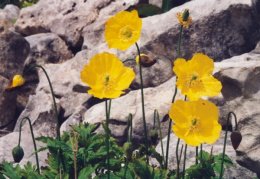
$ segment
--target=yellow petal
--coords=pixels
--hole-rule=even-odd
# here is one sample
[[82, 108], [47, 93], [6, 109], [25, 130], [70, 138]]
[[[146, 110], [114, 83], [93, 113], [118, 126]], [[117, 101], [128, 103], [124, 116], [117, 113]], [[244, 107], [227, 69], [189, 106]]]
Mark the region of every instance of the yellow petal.
[[11, 87], [7, 87], [11, 89], [12, 88], [14, 88], [24, 85], [25, 81], [25, 80], [22, 75], [15, 75], [12, 80], [12, 82], [10, 86]]
[[201, 53], [197, 53], [195, 54], [194, 54], [192, 58], [189, 62], [191, 63], [191, 66], [193, 66], [193, 70], [200, 74], [201, 75], [208, 74], [212, 74], [214, 67], [214, 63], [213, 59], [212, 59], [206, 55], [205, 55]]
[[174, 63], [173, 72], [177, 75], [175, 76], [183, 75], [181, 74], [186, 73], [187, 63], [187, 61], [186, 60], [182, 58], [179, 58], [175, 60]]
[[109, 48], [116, 48], [121, 50], [125, 50], [127, 49], [135, 43], [137, 42], [137, 41], [140, 37], [142, 25], [142, 21], [139, 17], [137, 11], [136, 12], [135, 10], [130, 12], [126, 11], [122, 11], [118, 13], [114, 16], [108, 19], [105, 26], [105, 39], [108, 44]]

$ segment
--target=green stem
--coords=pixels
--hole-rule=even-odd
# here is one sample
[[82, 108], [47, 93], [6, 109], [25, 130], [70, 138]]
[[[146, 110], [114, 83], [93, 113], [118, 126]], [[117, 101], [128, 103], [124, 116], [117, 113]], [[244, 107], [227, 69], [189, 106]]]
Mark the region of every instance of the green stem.
[[39, 164], [38, 153], [36, 144], [33, 130], [30, 118], [28, 117], [26, 117], [22, 119], [20, 123], [19, 136], [18, 145], [20, 148], [21, 137], [22, 125], [24, 120], [27, 120], [29, 124], [32, 138], [35, 152], [36, 163], [37, 167], [37, 171], [40, 175], [40, 169]]
[[[47, 79], [50, 89], [53, 102], [55, 114], [56, 120], [56, 135], [58, 136], [56, 136], [59, 141], [61, 140], [60, 137], [60, 123], [58, 114], [57, 105], [55, 98], [53, 87], [48, 74], [44, 67], [43, 67], [40, 65], [32, 65], [34, 66], [30, 66], [32, 67], [28, 69], [30, 70], [32, 68], [38, 68], [42, 69], [42, 70], [44, 73]], [[63, 169], [65, 169], [65, 164], [62, 156], [62, 152], [60, 148], [58, 151], [58, 162], [59, 168], [60, 178], [62, 178], [61, 174], [62, 172], [62, 168], [60, 166], [60, 160], [62, 160]]]
[[128, 119], [128, 142], [131, 142], [132, 138], [132, 115], [130, 112]]
[[[170, 136], [172, 125], [172, 121], [170, 118], [169, 121], [167, 136], [167, 140], [166, 153], [165, 170], [166, 169], [168, 168], [168, 164], [169, 150]], [[183, 26], [180, 26], [179, 36], [178, 40], [178, 44], [177, 57], [180, 57], [181, 49], [181, 42], [182, 38]], [[174, 103], [177, 93], [178, 90], [176, 85], [175, 84], [175, 89], [174, 94], [172, 99], [172, 103]], [[177, 81], [177, 76], [176, 78], [176, 83]]]
[[234, 116], [235, 122], [235, 129], [237, 130], [238, 125], [237, 120], [237, 118], [234, 112], [229, 112], [228, 115], [227, 120], [225, 133], [224, 144], [222, 156], [221, 168], [220, 173], [219, 179], [222, 179], [223, 175], [224, 164], [224, 160], [226, 147], [227, 138], [228, 130], [228, 126], [232, 115]]
[[161, 128], [159, 115], [158, 110], [155, 110], [154, 113], [154, 117], [158, 118], [157, 119], [158, 127], [160, 138], [161, 148], [163, 160], [162, 163], [163, 161], [162, 165], [166, 164], [165, 163], [164, 159], [165, 160], [164, 156], [165, 158], [164, 153], [163, 145], [162, 138], [162, 133]]
[[183, 26], [181, 24], [180, 28], [178, 42], [178, 46], [177, 57], [180, 57], [181, 53], [180, 55], [181, 52], [181, 48], [180, 50], [181, 47], [182, 35], [183, 30]]
[[185, 178], [185, 174], [186, 160], [187, 147], [187, 143], [185, 146], [184, 152], [184, 156], [183, 169], [183, 177], [182, 178], [184, 179]]
[[202, 161], [202, 157], [203, 145], [201, 143], [200, 148], [200, 161]]
[[32, 66], [34, 67], [42, 69], [42, 70], [44, 73], [47, 79], [50, 89], [53, 102], [55, 114], [57, 124], [56, 131], [57, 137], [59, 141], [60, 139], [60, 123], [58, 114], [57, 105], [55, 98], [54, 92], [51, 81], [50, 80], [49, 76], [47, 72], [44, 67], [43, 67], [40, 65], [34, 65], [36, 66]]
[[106, 140], [107, 156], [107, 178], [110, 179], [110, 160], [109, 153], [110, 149], [109, 138], [110, 134], [109, 129], [109, 122], [110, 114], [111, 104], [111, 100], [109, 100], [109, 105], [106, 99], [105, 103], [106, 115], [106, 126], [105, 130], [106, 134]]
[[176, 155], [177, 167], [176, 171], [177, 179], [179, 178], [179, 162], [180, 164], [179, 155], [178, 153], [180, 140], [178, 137], [176, 148]]
[[[167, 139], [166, 152], [165, 168], [166, 169], [168, 168], [168, 164], [169, 150], [170, 137], [172, 126], [172, 121], [169, 117], [169, 122], [167, 135]], [[175, 89], [174, 94], [172, 100], [172, 102], [173, 104], [177, 95], [177, 87], [175, 84]]]
[[198, 164], [198, 145], [196, 148], [196, 164]]
[[[142, 66], [140, 62], [138, 63], [139, 67], [140, 78], [141, 88], [141, 93], [142, 109], [142, 113], [143, 123], [144, 131], [145, 139], [146, 155], [146, 161], [147, 165], [149, 163], [148, 152], [148, 141], [147, 130], [146, 121], [145, 114], [144, 99], [143, 83], [143, 81]], [[140, 49], [137, 43], [135, 43], [138, 53], [139, 59], [141, 62], [141, 56]]]

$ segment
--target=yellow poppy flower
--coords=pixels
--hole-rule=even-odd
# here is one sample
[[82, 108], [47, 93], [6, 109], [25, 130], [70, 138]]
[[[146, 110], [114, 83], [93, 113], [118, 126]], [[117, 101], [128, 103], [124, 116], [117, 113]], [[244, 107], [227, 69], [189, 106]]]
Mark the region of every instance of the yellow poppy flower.
[[135, 74], [133, 70], [129, 67], [125, 67], [121, 61], [114, 54], [106, 53], [107, 52], [98, 54], [91, 58], [88, 64], [84, 66], [83, 70], [81, 72], [81, 80], [85, 83], [91, 88], [88, 93], [96, 97], [101, 99], [106, 98], [116, 98], [123, 94], [123, 90], [127, 89], [135, 78]]
[[11, 89], [24, 85], [25, 81], [26, 80], [22, 77], [24, 76], [19, 75], [15, 75], [12, 80], [11, 84], [10, 85], [7, 89]]
[[218, 122], [219, 115], [218, 108], [211, 102], [201, 99], [197, 101], [185, 101], [179, 100], [172, 104], [169, 114], [170, 118], [173, 120], [174, 124], [172, 128], [174, 132], [179, 138], [184, 140], [187, 144], [193, 146], [197, 146], [204, 143], [211, 144], [215, 143], [220, 136], [221, 126]]
[[204, 96], [208, 96], [210, 97], [217, 96], [221, 91], [222, 87], [221, 83], [217, 79], [213, 77], [212, 72], [213, 74], [214, 63], [212, 59], [205, 55], [201, 53], [196, 53], [192, 58], [191, 60], [187, 61], [186, 60], [181, 58], [177, 59], [174, 63], [173, 71], [174, 71], [177, 77], [177, 80], [176, 85], [183, 95], [187, 95], [187, 97], [191, 100], [196, 100]]
[[177, 18], [179, 22], [179, 24], [183, 26], [184, 28], [188, 28], [192, 22], [192, 18], [190, 17], [189, 10], [187, 9], [185, 9], [184, 12], [180, 13], [177, 13]]
[[121, 50], [125, 50], [129, 48], [132, 45], [137, 42], [137, 41], [140, 37], [142, 25], [142, 21], [140, 17], [139, 19], [138, 12], [134, 10], [130, 12], [126, 11], [122, 11], [118, 13], [107, 21], [105, 27], [105, 40], [107, 41], [109, 48], [116, 48]]

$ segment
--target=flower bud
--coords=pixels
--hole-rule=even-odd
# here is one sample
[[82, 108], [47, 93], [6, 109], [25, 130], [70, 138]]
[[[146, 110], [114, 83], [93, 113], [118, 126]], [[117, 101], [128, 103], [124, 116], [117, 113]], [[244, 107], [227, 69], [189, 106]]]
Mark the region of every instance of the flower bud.
[[158, 136], [158, 131], [156, 129], [152, 129], [150, 132], [150, 136], [152, 144], [155, 145], [157, 142], [158, 138], [159, 134]]
[[25, 80], [22, 75], [15, 75], [12, 80], [11, 83], [7, 88], [7, 89], [11, 89], [24, 85], [25, 81]]
[[13, 148], [12, 152], [13, 158], [16, 163], [18, 163], [22, 160], [24, 155], [24, 151], [22, 147], [20, 146], [15, 146], [17, 147]]
[[144, 54], [140, 54], [141, 58], [141, 59], [140, 61], [139, 56], [140, 55], [136, 56], [136, 62], [138, 65], [139, 61], [141, 65], [145, 67], [149, 67], [156, 63], [156, 60], [149, 57], [148, 55]]
[[188, 9], [185, 9], [182, 15], [183, 22], [184, 21], [188, 21], [189, 17], [190, 14]]
[[230, 138], [231, 136], [231, 142], [234, 149], [236, 150], [240, 144], [242, 140], [242, 136], [240, 132], [238, 131], [234, 131], [232, 132]]

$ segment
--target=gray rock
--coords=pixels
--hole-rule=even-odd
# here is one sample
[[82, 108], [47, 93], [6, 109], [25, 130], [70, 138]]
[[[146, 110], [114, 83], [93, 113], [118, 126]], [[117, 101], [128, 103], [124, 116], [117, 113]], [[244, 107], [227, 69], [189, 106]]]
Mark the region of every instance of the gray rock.
[[18, 18], [20, 11], [20, 10], [17, 6], [10, 4], [9, 4], [5, 6], [5, 8], [0, 10], [0, 19], [15, 20]]
[[9, 79], [11, 79], [12, 78], [14, 74], [20, 73], [21, 74], [23, 70], [23, 65], [25, 60], [28, 55], [30, 50], [29, 43], [20, 35], [14, 32], [8, 31], [8, 30], [1, 33], [0, 34], [0, 49], [1, 53], [0, 58], [0, 65], [1, 63], [0, 70], [0, 74], [5, 77]]
[[44, 65], [42, 64], [49, 63], [61, 63], [69, 59], [73, 56], [72, 54], [65, 43], [58, 35], [51, 33], [41, 33], [43, 34], [38, 34], [25, 37], [27, 38], [25, 39], [29, 42], [31, 50], [30, 49], [30, 54], [26, 61], [26, 65], [33, 64]]
[[[236, 153], [231, 144], [230, 137], [230, 133], [228, 133], [226, 150], [225, 154], [229, 156], [232, 160], [234, 164], [231, 166], [225, 169], [225, 172], [223, 178], [228, 179], [238, 178], [249, 179], [256, 177], [255, 173], [239, 165], [236, 161]], [[169, 156], [168, 161], [169, 161], [168, 165], [170, 169], [176, 169], [177, 164], [176, 163], [176, 152], [175, 154], [177, 141], [178, 138], [172, 133], [170, 137], [170, 141]], [[213, 146], [213, 153], [214, 155], [219, 154], [223, 152], [224, 137], [225, 135], [223, 131], [221, 135], [221, 136], [214, 145], [203, 144], [203, 150], [204, 150], [210, 153], [211, 149], [212, 146]], [[196, 151], [195, 147], [188, 146], [187, 148], [186, 161], [186, 169], [190, 167], [191, 165], [195, 164], [195, 155], [196, 155], [195, 151]], [[161, 141], [163, 142], [164, 154], [165, 156], [166, 151], [167, 137], [166, 137]], [[161, 143], [159, 143], [156, 147], [156, 151], [160, 153], [161, 154], [162, 152], [161, 147]], [[184, 151], [185, 144], [181, 139], [179, 147], [179, 153], [181, 149], [182, 144], [183, 145], [183, 149]], [[183, 157], [182, 155], [182, 160], [180, 164], [180, 169], [182, 172], [183, 164]], [[158, 165], [155, 160], [151, 160], [153, 164]]]
[[[251, 53], [245, 54], [240, 56], [234, 57], [228, 60], [221, 62], [219, 65], [220, 70], [217, 75], [222, 82], [223, 86], [223, 93], [222, 104], [220, 107], [221, 112], [225, 111], [225, 116], [229, 111], [233, 111], [237, 115], [238, 123], [238, 128], [241, 133], [243, 137], [241, 142], [237, 150], [237, 162], [243, 166], [260, 175], [260, 159], [258, 156], [260, 144], [259, 142], [260, 136], [259, 128], [260, 124], [258, 118], [259, 120], [259, 113], [260, 109], [258, 105], [260, 101], [259, 94], [260, 87], [259, 89], [260, 79], [259, 81], [260, 64], [259, 60], [260, 55], [256, 53], [257, 49], [256, 49]], [[234, 121], [232, 121], [233, 127], [234, 129]]]
[[[12, 162], [14, 161], [12, 155], [12, 149], [18, 145], [19, 132], [13, 132], [0, 138], [0, 163], [2, 163], [4, 161], [8, 162]], [[30, 131], [23, 131], [21, 135], [21, 146], [24, 150], [24, 157], [21, 161], [20, 163], [21, 165], [25, 165], [28, 161], [34, 164], [36, 164], [35, 156], [34, 153], [33, 142], [32, 140]], [[47, 151], [42, 151], [38, 153], [40, 166], [45, 166], [46, 164], [47, 155]], [[36, 144], [38, 149], [45, 146], [43, 143], [37, 141]], [[39, 137], [40, 136], [36, 133], [35, 132], [35, 137]], [[28, 122], [26, 122], [26, 125], [28, 125]]]
[[9, 84], [9, 80], [0, 75], [0, 114], [1, 112], [0, 119], [0, 126], [2, 126], [1, 129], [12, 129], [13, 124], [15, 123], [14, 118], [15, 120], [16, 107], [15, 102], [16, 104], [16, 93], [13, 91], [7, 91], [5, 90], [6, 88]]
[[70, 0], [66, 1], [60, 0], [55, 1], [49, 0], [40, 0], [37, 4], [31, 7], [26, 8], [22, 9], [18, 20], [16, 23], [16, 30], [21, 33], [26, 35], [30, 35], [38, 33], [47, 32], [52, 32], [57, 34], [63, 38], [72, 48], [80, 49], [82, 44], [83, 40], [82, 32], [83, 28], [95, 22], [96, 18], [97, 20], [99, 16], [109, 13], [114, 13], [121, 10], [125, 9], [129, 7], [129, 1], [117, 1], [107, 0], [93, 1], [95, 0], [87, 1], [76, 1]]
[[[22, 120], [24, 117], [28, 117], [31, 119], [33, 128], [36, 133], [41, 136], [56, 136], [56, 127], [57, 123], [56, 119], [55, 112], [51, 96], [50, 94], [47, 94], [42, 91], [40, 91], [36, 93], [38, 94], [32, 95], [29, 98], [29, 99], [28, 103], [24, 111], [22, 112], [17, 121], [14, 131], [19, 131], [20, 124]], [[22, 130], [27, 132], [30, 131], [29, 126], [27, 125], [23, 125]], [[60, 109], [59, 102], [56, 98], [58, 110], [58, 113], [60, 113]]]
[[176, 51], [178, 38], [179, 28], [176, 16], [176, 13], [184, 10], [185, 9], [189, 9], [193, 22], [190, 28], [183, 31], [182, 56], [186, 58], [190, 58], [194, 52], [202, 52], [208, 55], [217, 61], [218, 61], [253, 50], [260, 38], [259, 33], [259, 8], [257, 11], [257, 5], [254, 1], [248, 0], [220, 0], [216, 1], [198, 0], [193, 0], [181, 6], [174, 8], [168, 12], [160, 15], [150, 17], [143, 19], [143, 30], [140, 42], [141, 46], [143, 46], [142, 50], [152, 51], [157, 56], [165, 56], [171, 59], [175, 59], [177, 55]]
[[[143, 123], [141, 101], [141, 95], [140, 90], [130, 92], [126, 95], [116, 99], [112, 100], [111, 112], [110, 116], [111, 128], [112, 135], [119, 139], [125, 140], [126, 130], [128, 117], [130, 113], [133, 115], [133, 136], [134, 140], [138, 141], [142, 140], [144, 136], [143, 131]], [[165, 116], [168, 112], [171, 103], [171, 99], [173, 95], [174, 91], [175, 78], [172, 79], [155, 88], [148, 88], [144, 89], [145, 105], [146, 120], [148, 129], [151, 129], [153, 125], [154, 111], [156, 109], [158, 110], [161, 116]], [[95, 123], [100, 123], [105, 120], [105, 104], [104, 102], [91, 107], [84, 115], [84, 122]], [[168, 122], [164, 122], [166, 123], [162, 125], [165, 132], [167, 127]], [[181, 98], [179, 94], [177, 97]]]
[[[1, 80], [0, 87], [0, 108], [1, 112], [0, 121], [0, 126], [7, 124], [15, 120], [16, 110], [16, 98], [17, 92], [16, 90], [8, 91], [4, 90], [9, 86], [10, 81], [13, 77], [13, 75], [17, 74], [21, 74], [23, 70], [23, 64], [29, 52], [29, 45], [27, 41], [20, 35], [16, 33], [12, 32], [8, 30], [4, 30], [6, 31], [0, 32], [0, 52], [1, 50], [0, 59], [0, 82]], [[12, 125], [8, 125], [8, 129], [12, 129]]]

